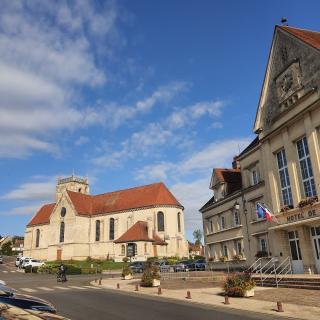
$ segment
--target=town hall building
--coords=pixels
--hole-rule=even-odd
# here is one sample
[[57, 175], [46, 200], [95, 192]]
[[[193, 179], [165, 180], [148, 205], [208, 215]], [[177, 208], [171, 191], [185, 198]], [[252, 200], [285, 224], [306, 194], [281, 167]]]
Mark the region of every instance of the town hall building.
[[[318, 197], [320, 193], [320, 33], [286, 26], [276, 26], [270, 52], [254, 125], [254, 132], [256, 136], [250, 145], [239, 155], [235, 157], [232, 168], [214, 168], [210, 185], [213, 192], [212, 198], [200, 209], [203, 220], [206, 256], [215, 268], [220, 269], [232, 265], [247, 268], [262, 260], [284, 273], [320, 273], [320, 203]], [[274, 214], [271, 221], [257, 214], [257, 203], [264, 204]]]
[[188, 245], [185, 239], [184, 220], [184, 208], [176, 199], [163, 183], [159, 183], [96, 195], [90, 195], [88, 180], [73, 176], [59, 180], [56, 187], [56, 203], [44, 204], [26, 226], [24, 246], [24, 255], [49, 261], [58, 260], [83, 260], [89, 257], [97, 259], [113, 259], [120, 262], [125, 257], [131, 257], [133, 261], [144, 261], [149, 257], [188, 256]]

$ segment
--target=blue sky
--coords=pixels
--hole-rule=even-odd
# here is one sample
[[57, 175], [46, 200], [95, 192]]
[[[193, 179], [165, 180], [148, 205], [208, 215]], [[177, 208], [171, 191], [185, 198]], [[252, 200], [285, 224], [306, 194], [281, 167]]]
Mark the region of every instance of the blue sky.
[[73, 174], [89, 177], [92, 194], [96, 194], [163, 180], [185, 207], [186, 226], [189, 239], [193, 230], [202, 225], [198, 210], [212, 195], [208, 188], [212, 167], [230, 167], [232, 157], [245, 147], [253, 137], [252, 128], [275, 24], [279, 23], [282, 16], [286, 16], [291, 26], [320, 30], [318, 13], [320, 8], [318, 1], [305, 1], [301, 8], [301, 1], [198, 1], [194, 0], [130, 1], [2, 1], [0, 20], [0, 234], [23, 234], [25, 225], [42, 203], [53, 202], [56, 178]]

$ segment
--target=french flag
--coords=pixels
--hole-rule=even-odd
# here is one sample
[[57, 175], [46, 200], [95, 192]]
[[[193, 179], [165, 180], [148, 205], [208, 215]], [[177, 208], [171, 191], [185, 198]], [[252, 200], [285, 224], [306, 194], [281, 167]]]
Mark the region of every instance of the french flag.
[[263, 219], [265, 218], [266, 219], [269, 221], [272, 221], [274, 217], [274, 216], [270, 210], [263, 204], [259, 203], [257, 203], [256, 209], [256, 213], [258, 217], [258, 218]]

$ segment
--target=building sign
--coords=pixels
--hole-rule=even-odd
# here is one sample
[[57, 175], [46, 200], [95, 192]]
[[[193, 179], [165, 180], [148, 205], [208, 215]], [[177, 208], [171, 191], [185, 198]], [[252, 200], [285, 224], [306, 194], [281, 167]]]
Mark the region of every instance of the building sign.
[[312, 209], [307, 212], [294, 214], [289, 216], [287, 216], [287, 223], [290, 223], [306, 219], [312, 218], [317, 216], [315, 209]]

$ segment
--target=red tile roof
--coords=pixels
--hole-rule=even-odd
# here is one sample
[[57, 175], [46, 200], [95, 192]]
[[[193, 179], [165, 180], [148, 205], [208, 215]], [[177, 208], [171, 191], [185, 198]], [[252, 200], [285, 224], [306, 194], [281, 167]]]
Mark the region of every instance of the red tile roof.
[[50, 217], [53, 210], [56, 204], [54, 203], [50, 203], [52, 204], [47, 204], [41, 207], [39, 211], [36, 214], [31, 220], [28, 224], [28, 226], [41, 224], [45, 224], [49, 223]]
[[[157, 205], [159, 206], [166, 205], [175, 206], [183, 208], [183, 207], [162, 182], [148, 185], [107, 193], [93, 196], [71, 191], [67, 191], [69, 197], [75, 208], [76, 212], [80, 215], [92, 216], [93, 215], [110, 213], [148, 207]], [[40, 210], [30, 222], [28, 225], [34, 225], [38, 224], [49, 223], [49, 218], [53, 208], [53, 206], [50, 213], [45, 209], [46, 215], [42, 211], [47, 205], [40, 209]]]
[[279, 26], [279, 28], [288, 32], [306, 43], [317, 49], [320, 49], [320, 33], [318, 32], [302, 29], [294, 28], [287, 26]]
[[147, 222], [143, 221], [138, 221], [121, 236], [116, 240], [113, 242], [118, 243], [134, 242], [138, 241], [153, 242], [153, 244], [160, 245], [167, 245], [167, 243], [163, 240], [154, 232], [153, 233], [153, 237], [151, 238], [148, 237], [148, 227]]

